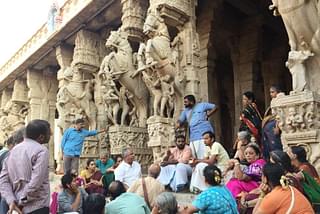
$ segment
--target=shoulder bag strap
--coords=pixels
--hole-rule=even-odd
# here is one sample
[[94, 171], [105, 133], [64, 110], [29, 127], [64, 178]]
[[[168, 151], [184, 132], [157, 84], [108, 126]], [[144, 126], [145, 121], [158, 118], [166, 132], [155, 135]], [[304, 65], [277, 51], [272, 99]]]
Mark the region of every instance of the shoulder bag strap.
[[146, 184], [143, 176], [142, 179], [142, 184], [144, 196], [145, 201], [148, 207], [151, 209], [150, 203], [149, 202], [148, 193], [146, 188]]
[[292, 210], [295, 203], [295, 197], [293, 189], [290, 185], [289, 187], [291, 191], [291, 201], [290, 206], [286, 213], [286, 214], [290, 214]]

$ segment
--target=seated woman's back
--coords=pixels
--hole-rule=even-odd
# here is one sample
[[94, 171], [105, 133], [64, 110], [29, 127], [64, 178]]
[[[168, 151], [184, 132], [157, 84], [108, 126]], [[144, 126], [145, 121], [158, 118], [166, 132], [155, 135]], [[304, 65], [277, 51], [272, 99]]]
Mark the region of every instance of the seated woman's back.
[[[314, 213], [314, 212], [308, 200], [300, 191], [293, 187], [285, 189], [281, 188], [282, 187], [278, 187], [274, 189], [268, 194], [267, 194], [263, 200], [263, 202], [260, 207], [260, 209], [264, 211], [263, 213], [265, 214], [269, 213], [280, 214], [285, 214], [289, 209], [291, 205], [293, 202], [293, 206], [291, 211], [290, 214], [310, 214]], [[291, 196], [294, 195], [294, 197]]]

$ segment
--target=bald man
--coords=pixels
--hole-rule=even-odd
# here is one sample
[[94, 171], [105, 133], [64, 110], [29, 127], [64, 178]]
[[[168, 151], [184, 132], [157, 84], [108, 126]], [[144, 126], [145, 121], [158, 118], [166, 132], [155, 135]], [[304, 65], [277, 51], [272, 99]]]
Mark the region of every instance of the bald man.
[[150, 210], [147, 205], [143, 197], [139, 196], [138, 194], [129, 192], [125, 192], [126, 188], [124, 184], [119, 181], [114, 181], [110, 184], [109, 188], [109, 192], [111, 196], [112, 201], [106, 205], [106, 213], [129, 214], [127, 213], [134, 214], [150, 214]]
[[[157, 164], [153, 164], [149, 167], [148, 172], [148, 176], [144, 179], [147, 193], [148, 197], [148, 202], [146, 198], [145, 201], [150, 204], [151, 207], [153, 207], [156, 197], [165, 190], [164, 186], [157, 180], [158, 175], [159, 176], [161, 169], [159, 165]], [[144, 197], [144, 194], [142, 182], [142, 177], [135, 182], [133, 184], [128, 190], [128, 192], [131, 192], [136, 193], [142, 197]]]

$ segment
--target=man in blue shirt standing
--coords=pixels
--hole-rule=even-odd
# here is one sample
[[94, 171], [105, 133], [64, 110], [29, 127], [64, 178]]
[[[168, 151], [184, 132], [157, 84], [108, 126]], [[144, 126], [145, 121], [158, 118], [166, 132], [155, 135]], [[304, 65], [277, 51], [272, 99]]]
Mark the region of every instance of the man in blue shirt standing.
[[65, 131], [62, 139], [61, 146], [63, 154], [64, 166], [64, 173], [70, 172], [72, 168], [78, 172], [79, 164], [79, 158], [81, 154], [82, 149], [85, 138], [89, 136], [93, 136], [106, 131], [105, 129], [104, 129], [100, 131], [95, 130], [89, 131], [85, 129], [84, 128], [84, 120], [82, 119], [77, 119], [75, 122], [75, 127], [71, 128], [69, 128]]
[[214, 112], [216, 112], [217, 108], [215, 104], [207, 103], [206, 102], [196, 103], [196, 99], [195, 99], [194, 95], [188, 95], [184, 97], [184, 103], [185, 109], [181, 113], [179, 119], [177, 123], [177, 127], [181, 127], [184, 123], [188, 123], [189, 130], [190, 144], [191, 149], [193, 157], [197, 159], [203, 159], [205, 151], [205, 146], [204, 142], [202, 138], [202, 134], [209, 131], [214, 132], [213, 128], [208, 119]]

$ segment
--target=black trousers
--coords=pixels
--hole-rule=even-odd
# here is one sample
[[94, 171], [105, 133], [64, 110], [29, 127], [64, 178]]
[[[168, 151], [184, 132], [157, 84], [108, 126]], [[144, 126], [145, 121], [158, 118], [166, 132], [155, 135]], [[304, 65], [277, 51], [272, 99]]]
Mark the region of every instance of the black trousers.
[[44, 207], [39, 209], [38, 209], [27, 214], [49, 214], [49, 208], [48, 207]]

